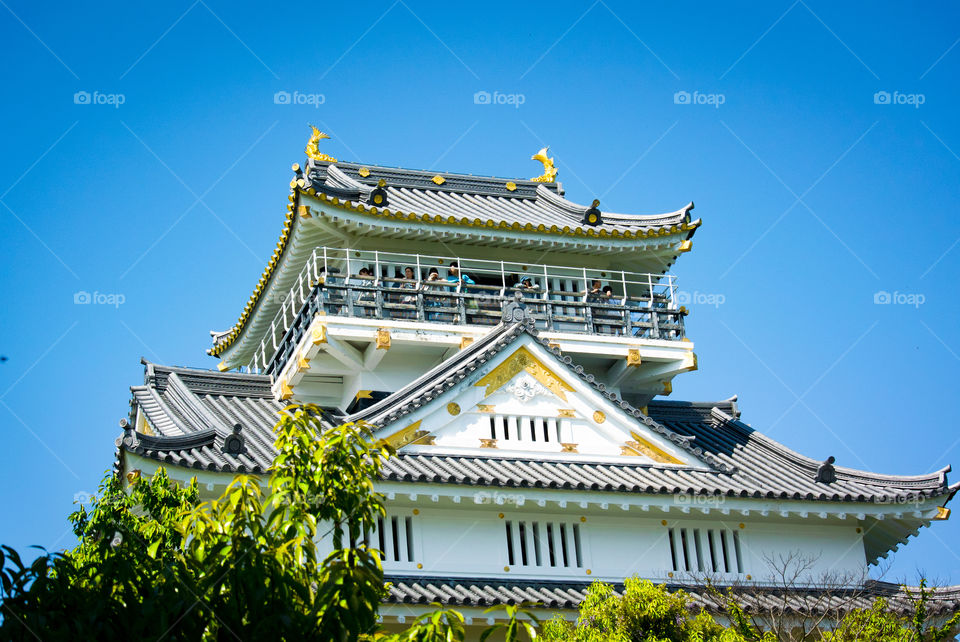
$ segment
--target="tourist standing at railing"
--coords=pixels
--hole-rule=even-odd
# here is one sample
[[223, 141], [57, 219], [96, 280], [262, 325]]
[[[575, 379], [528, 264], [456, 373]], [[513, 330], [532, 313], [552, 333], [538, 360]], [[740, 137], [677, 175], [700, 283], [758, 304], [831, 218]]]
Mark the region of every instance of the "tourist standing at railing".
[[587, 302], [599, 302], [603, 300], [602, 284], [600, 280], [593, 280], [590, 288], [587, 293]]
[[[596, 314], [603, 319], [612, 320], [616, 320], [616, 325], [605, 324], [601, 329], [604, 333], [615, 334], [619, 334], [620, 326], [620, 321], [622, 321], [622, 313], [618, 311], [606, 308]], [[622, 300], [615, 298], [611, 285], [603, 286], [599, 301], [607, 305], [618, 305], [622, 304]]]
[[[423, 285], [424, 291], [443, 291], [448, 289], [445, 284], [446, 282], [441, 279], [437, 268], [430, 268], [427, 280]], [[444, 302], [440, 297], [425, 295], [424, 296], [425, 306], [429, 308], [435, 308], [444, 306]], [[440, 320], [440, 312], [426, 312], [426, 319], [432, 321]]]
[[[406, 266], [402, 278], [404, 281], [399, 283], [399, 289], [416, 290], [417, 287], [416, 278], [413, 268]], [[404, 294], [401, 298], [400, 303], [407, 305], [416, 305], [416, 294]], [[403, 318], [416, 318], [416, 310], [402, 310], [400, 316]]]
[[450, 263], [449, 269], [449, 273], [447, 277], [447, 281], [460, 284], [472, 285], [476, 284], [471, 277], [461, 272], [458, 262], [455, 261]]

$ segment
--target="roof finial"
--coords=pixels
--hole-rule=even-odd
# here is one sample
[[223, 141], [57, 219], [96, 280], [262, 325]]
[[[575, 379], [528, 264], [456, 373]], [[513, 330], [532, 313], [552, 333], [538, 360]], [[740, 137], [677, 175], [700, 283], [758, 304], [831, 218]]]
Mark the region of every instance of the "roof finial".
[[319, 152], [318, 148], [318, 144], [321, 139], [330, 139], [331, 137], [314, 126], [310, 125], [312, 129], [312, 134], [305, 149], [306, 155], [312, 160], [326, 162], [337, 162], [336, 158]]
[[835, 462], [835, 457], [829, 456], [818, 468], [815, 480], [816, 482], [829, 484], [835, 482], [837, 478], [836, 477], [835, 467], [833, 465]]
[[556, 181], [557, 171], [554, 165], [554, 159], [547, 156], [549, 146], [545, 146], [536, 154], [531, 157], [532, 160], [538, 160], [543, 164], [544, 170], [543, 175], [531, 179], [532, 181], [539, 182], [552, 182]]

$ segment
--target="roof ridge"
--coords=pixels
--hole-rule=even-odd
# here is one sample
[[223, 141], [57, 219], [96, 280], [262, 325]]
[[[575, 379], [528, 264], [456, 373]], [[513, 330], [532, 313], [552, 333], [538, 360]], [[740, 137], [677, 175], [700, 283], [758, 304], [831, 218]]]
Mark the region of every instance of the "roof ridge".
[[[823, 462], [806, 456], [760, 432], [747, 425], [738, 418], [731, 416], [715, 407], [711, 412], [726, 425], [740, 431], [746, 438], [763, 447], [772, 454], [805, 471], [815, 474]], [[834, 466], [837, 477], [851, 481], [874, 485], [885, 485], [881, 483], [894, 481], [900, 484], [918, 482], [939, 481], [942, 487], [947, 487], [946, 474], [950, 469], [949, 465], [942, 469], [921, 475], [895, 475], [878, 473], [840, 466]]]

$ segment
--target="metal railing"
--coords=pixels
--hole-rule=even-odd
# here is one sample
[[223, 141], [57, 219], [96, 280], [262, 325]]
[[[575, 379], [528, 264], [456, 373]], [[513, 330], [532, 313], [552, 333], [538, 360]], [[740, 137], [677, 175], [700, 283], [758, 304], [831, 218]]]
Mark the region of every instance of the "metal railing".
[[[316, 247], [292, 287], [279, 296], [279, 309], [245, 369], [251, 372], [278, 373], [292, 355], [316, 314], [322, 312], [329, 316], [415, 321], [431, 323], [490, 326], [500, 323], [502, 304], [519, 294], [539, 329], [549, 331], [668, 340], [684, 339], [683, 313], [676, 304], [676, 278], [671, 275], [657, 275], [600, 269], [524, 264], [515, 262]], [[452, 272], [451, 263], [459, 264], [461, 278]]]

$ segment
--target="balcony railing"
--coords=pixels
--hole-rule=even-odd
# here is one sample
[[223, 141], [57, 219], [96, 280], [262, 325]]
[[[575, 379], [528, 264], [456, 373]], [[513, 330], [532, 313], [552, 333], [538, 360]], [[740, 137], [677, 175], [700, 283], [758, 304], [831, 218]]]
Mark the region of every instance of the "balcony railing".
[[[314, 250], [293, 286], [279, 298], [280, 308], [245, 369], [253, 372], [278, 373], [288, 361], [317, 313], [322, 312], [329, 316], [492, 327], [500, 322], [502, 305], [519, 292], [538, 328], [545, 331], [672, 340], [684, 339], [683, 313], [676, 304], [676, 277], [597, 269], [523, 264], [514, 262], [339, 249], [321, 247]], [[459, 279], [450, 271], [452, 262], [459, 264], [463, 279]]]

